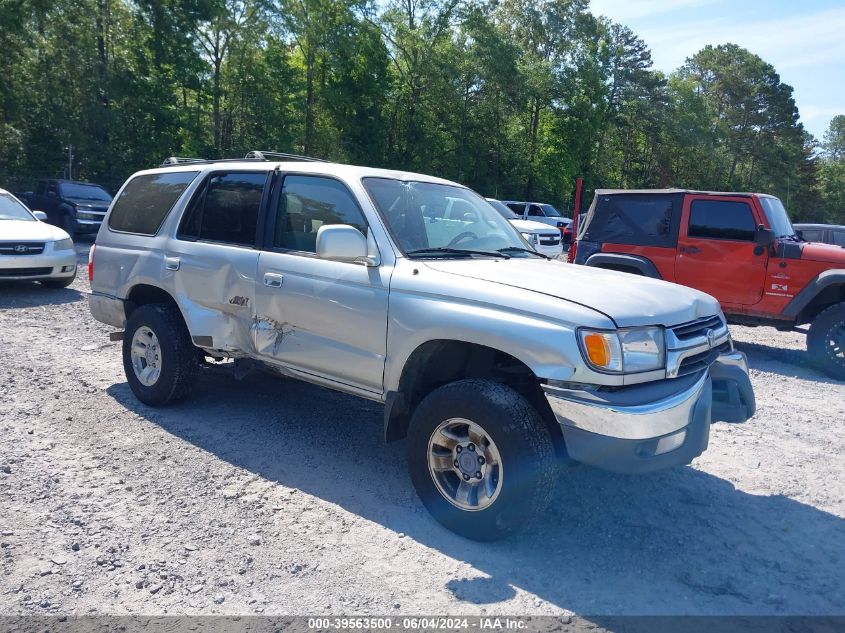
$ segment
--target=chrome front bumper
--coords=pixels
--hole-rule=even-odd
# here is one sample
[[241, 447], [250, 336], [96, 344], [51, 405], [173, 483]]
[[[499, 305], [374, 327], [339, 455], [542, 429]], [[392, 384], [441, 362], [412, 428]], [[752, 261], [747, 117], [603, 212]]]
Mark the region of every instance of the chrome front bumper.
[[586, 391], [545, 385], [544, 390], [548, 403], [562, 429], [569, 456], [573, 459], [618, 472], [646, 472], [689, 462], [706, 448], [711, 420], [742, 421], [752, 416], [756, 407], [743, 352], [733, 351], [719, 356], [709, 369], [692, 375], [637, 385], [613, 391]]

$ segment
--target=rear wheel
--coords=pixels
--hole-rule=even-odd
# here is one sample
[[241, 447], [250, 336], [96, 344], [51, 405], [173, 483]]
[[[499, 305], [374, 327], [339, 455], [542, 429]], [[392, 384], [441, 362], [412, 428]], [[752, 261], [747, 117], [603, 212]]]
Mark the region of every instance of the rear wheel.
[[812, 360], [818, 367], [830, 375], [841, 380], [845, 380], [845, 302], [830, 306], [817, 315], [811, 324], [807, 339], [807, 347]]
[[148, 304], [137, 308], [129, 317], [123, 340], [123, 361], [125, 374], [131, 389], [138, 399], [148, 405], [161, 406], [184, 399], [192, 390], [199, 367], [198, 354], [180, 314], [176, 308], [161, 304]]
[[557, 470], [552, 439], [536, 410], [518, 393], [509, 387], [492, 381], [472, 379], [448, 384], [430, 393], [417, 408], [411, 421], [408, 439], [409, 465], [412, 482], [423, 503], [435, 518], [447, 528], [469, 539], [488, 541], [507, 536], [539, 516], [547, 507], [553, 494]]

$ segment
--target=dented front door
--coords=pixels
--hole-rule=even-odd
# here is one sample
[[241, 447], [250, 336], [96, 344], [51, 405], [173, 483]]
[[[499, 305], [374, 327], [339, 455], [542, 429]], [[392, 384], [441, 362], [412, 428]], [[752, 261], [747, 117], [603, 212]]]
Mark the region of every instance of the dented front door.
[[259, 257], [255, 296], [255, 315], [254, 334], [256, 351], [260, 356], [278, 361], [288, 367], [372, 392], [381, 393], [385, 357], [389, 275], [385, 268], [325, 260], [303, 254], [262, 252]]
[[354, 226], [367, 235], [368, 224], [354, 195], [341, 180], [322, 175], [291, 174], [286, 176], [268, 211], [266, 241], [259, 257], [256, 281], [253, 334], [257, 355], [291, 369], [381, 396], [385, 360], [389, 281], [392, 265], [373, 266], [322, 259], [316, 256], [316, 235], [320, 227], [327, 224], [344, 224]]

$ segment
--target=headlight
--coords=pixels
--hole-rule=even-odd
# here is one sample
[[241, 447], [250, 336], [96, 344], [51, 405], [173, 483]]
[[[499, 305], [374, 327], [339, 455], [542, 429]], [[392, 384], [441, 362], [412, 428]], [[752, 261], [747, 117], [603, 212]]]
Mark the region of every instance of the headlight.
[[665, 337], [663, 327], [646, 327], [606, 331], [583, 329], [578, 329], [578, 337], [584, 359], [593, 368], [603, 372], [618, 373], [635, 373], [662, 369], [665, 365]]
[[530, 244], [535, 246], [538, 242], [538, 237], [536, 234], [526, 233], [522, 233], [523, 238]]
[[56, 251], [69, 250], [74, 248], [74, 244], [72, 238], [68, 238], [60, 240], [53, 242], [53, 250]]

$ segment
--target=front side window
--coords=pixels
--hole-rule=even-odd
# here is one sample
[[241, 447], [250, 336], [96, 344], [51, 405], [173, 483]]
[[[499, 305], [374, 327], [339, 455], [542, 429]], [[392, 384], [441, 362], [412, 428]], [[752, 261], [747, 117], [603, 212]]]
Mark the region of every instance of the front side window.
[[529, 205], [528, 216], [533, 217], [543, 217], [544, 213], [538, 205]]
[[14, 220], [35, 221], [35, 219], [24, 206], [9, 194], [0, 193], [0, 221], [5, 220]]
[[198, 171], [141, 175], [131, 179], [121, 192], [113, 206], [108, 223], [111, 230], [148, 235], [156, 234], [161, 224], [176, 202], [188, 186], [196, 178]]
[[744, 202], [717, 200], [693, 200], [691, 207], [689, 223], [688, 236], [697, 238], [748, 241], [753, 241], [755, 237], [756, 225], [750, 206]]
[[316, 239], [319, 228], [324, 225], [344, 224], [353, 226], [366, 235], [368, 230], [366, 221], [353, 195], [345, 185], [332, 178], [313, 176], [290, 175], [285, 177], [276, 215], [273, 244], [276, 248], [309, 253], [316, 253]]
[[805, 241], [812, 242], [822, 242], [824, 238], [824, 231], [819, 229], [805, 229], [801, 231], [801, 236]]
[[404, 181], [388, 178], [364, 178], [364, 185], [383, 216], [401, 249], [409, 256], [467, 257], [476, 254], [496, 254], [501, 251], [513, 256], [520, 256], [526, 245], [511, 224], [485, 200], [470, 190], [458, 186], [424, 182]]
[[832, 236], [832, 244], [840, 246], [845, 246], [845, 231], [833, 231]]
[[267, 172], [233, 172], [214, 174], [210, 176], [204, 187], [195, 198], [184, 217], [178, 235], [182, 239], [188, 239], [217, 242], [241, 246], [254, 246], [258, 216], [267, 176]]

